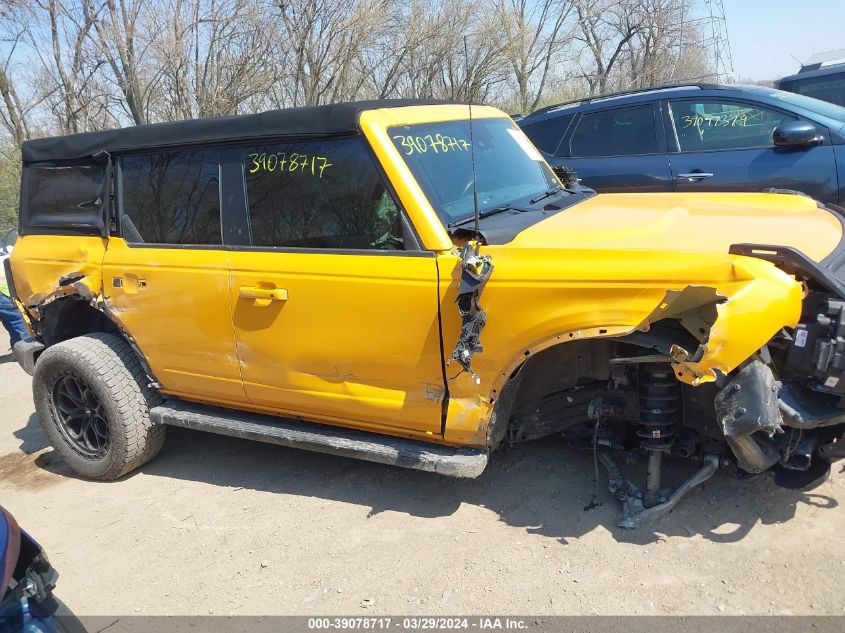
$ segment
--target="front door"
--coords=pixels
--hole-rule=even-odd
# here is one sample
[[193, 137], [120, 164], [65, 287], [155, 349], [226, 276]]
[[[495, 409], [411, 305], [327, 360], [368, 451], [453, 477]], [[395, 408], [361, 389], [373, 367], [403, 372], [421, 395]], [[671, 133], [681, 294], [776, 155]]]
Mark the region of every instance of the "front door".
[[222, 247], [219, 198], [218, 150], [196, 150], [147, 153], [122, 157], [118, 162], [117, 194], [120, 210], [121, 237], [110, 238], [103, 262], [103, 285], [105, 298], [112, 313], [135, 340], [165, 392], [223, 404], [237, 404], [245, 401], [230, 318], [229, 301], [229, 252]]
[[357, 137], [274, 143], [241, 148], [241, 161], [248, 214], [249, 243], [231, 249], [230, 303], [244, 387], [252, 404], [285, 414], [379, 430], [407, 432], [412, 435], [440, 434], [445, 392], [439, 334], [437, 266], [433, 253], [413, 250], [399, 210], [362, 138]]
[[761, 191], [771, 188], [797, 190], [823, 202], [838, 203], [838, 180], [833, 149], [827, 137], [822, 145], [808, 148], [780, 148], [773, 145], [773, 131], [778, 125], [799, 119], [795, 115], [755, 103], [712, 98], [675, 100], [668, 102], [668, 133], [675, 150], [669, 154], [675, 191]]

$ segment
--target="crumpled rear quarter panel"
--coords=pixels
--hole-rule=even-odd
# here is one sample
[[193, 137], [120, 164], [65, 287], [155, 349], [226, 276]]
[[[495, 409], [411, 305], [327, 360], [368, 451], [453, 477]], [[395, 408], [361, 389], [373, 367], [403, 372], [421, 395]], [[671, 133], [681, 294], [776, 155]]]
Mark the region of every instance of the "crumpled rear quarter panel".
[[102, 280], [101, 269], [106, 242], [103, 238], [90, 236], [54, 235], [26, 235], [19, 238], [14, 246], [10, 259], [15, 288], [20, 302], [25, 306], [37, 304], [49, 299], [50, 295], [58, 290], [61, 277], [74, 273], [85, 275], [81, 281], [90, 291], [94, 297], [102, 292]]

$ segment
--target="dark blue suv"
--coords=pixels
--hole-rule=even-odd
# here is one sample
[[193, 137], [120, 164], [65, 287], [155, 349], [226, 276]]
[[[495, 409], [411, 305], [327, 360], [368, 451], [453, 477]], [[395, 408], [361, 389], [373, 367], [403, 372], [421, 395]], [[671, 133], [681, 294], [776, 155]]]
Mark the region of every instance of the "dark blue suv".
[[543, 108], [517, 122], [553, 167], [567, 167], [575, 170], [582, 184], [601, 192], [648, 191], [759, 191], [771, 188], [797, 190], [825, 203], [845, 205], [845, 108], [802, 95], [762, 87], [700, 84], [681, 86], [670, 86], [590, 98]]

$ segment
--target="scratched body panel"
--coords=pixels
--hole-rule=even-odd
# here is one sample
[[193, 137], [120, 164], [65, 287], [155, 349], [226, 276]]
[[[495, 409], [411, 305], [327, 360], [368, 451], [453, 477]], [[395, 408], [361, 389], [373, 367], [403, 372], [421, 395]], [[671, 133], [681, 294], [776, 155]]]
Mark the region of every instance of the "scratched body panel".
[[[438, 319], [437, 276], [434, 257], [273, 252], [237, 252], [232, 252], [231, 291], [232, 317], [246, 392], [251, 403], [282, 412], [330, 421], [341, 418], [362, 423], [368, 428], [404, 430], [417, 434], [439, 434], [444, 393]], [[280, 288], [287, 291], [287, 301], [271, 301], [242, 296], [241, 288]]]

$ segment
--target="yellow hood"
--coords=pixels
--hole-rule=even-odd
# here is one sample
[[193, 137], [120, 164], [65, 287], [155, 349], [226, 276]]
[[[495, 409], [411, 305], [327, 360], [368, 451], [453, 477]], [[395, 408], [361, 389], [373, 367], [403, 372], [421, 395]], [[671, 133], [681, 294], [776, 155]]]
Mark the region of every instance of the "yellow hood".
[[818, 206], [814, 200], [801, 195], [757, 193], [658, 193], [654, 194], [601, 194], [566, 209], [520, 232], [509, 245], [520, 247], [531, 247], [706, 251], [727, 253], [731, 244], [750, 243], [792, 246], [819, 263], [836, 248], [843, 236], [843, 224], [834, 213]]

